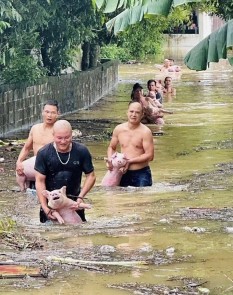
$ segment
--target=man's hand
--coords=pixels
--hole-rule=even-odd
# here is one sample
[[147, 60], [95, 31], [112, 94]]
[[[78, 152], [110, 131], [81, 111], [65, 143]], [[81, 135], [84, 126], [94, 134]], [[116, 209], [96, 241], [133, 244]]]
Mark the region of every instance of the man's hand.
[[106, 165], [108, 170], [112, 171], [113, 169], [112, 161], [107, 158], [104, 158], [105, 162], [106, 160]]
[[79, 207], [81, 202], [82, 204], [83, 200], [81, 197], [78, 197], [77, 201], [70, 207], [71, 209], [76, 210], [81, 209]]
[[22, 162], [17, 162], [16, 165], [16, 171], [18, 175], [24, 175], [24, 170]]
[[57, 211], [55, 211], [55, 210], [47, 208], [45, 211], [44, 209], [44, 211], [49, 219], [54, 220], [58, 219], [52, 214]]
[[125, 166], [120, 168], [119, 171], [120, 171], [123, 173], [121, 174], [125, 174], [127, 171], [129, 167], [129, 163], [130, 164], [128, 160]]

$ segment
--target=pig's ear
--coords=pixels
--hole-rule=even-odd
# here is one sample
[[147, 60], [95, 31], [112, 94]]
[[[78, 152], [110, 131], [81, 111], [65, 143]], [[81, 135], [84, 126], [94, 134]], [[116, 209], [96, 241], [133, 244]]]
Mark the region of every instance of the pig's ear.
[[43, 190], [42, 193], [43, 196], [47, 198], [48, 198], [49, 194], [49, 191], [45, 190]]
[[63, 186], [61, 189], [62, 194], [66, 194], [66, 186]]

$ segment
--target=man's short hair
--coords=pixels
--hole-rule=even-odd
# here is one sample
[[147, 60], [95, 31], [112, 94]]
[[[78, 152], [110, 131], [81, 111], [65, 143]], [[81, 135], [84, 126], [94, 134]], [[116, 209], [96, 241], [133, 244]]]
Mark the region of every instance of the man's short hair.
[[129, 108], [131, 104], [135, 103], [139, 103], [140, 104], [142, 109], [142, 113], [144, 113], [144, 108], [141, 102], [139, 102], [131, 100], [130, 102], [129, 100], [128, 108]]
[[43, 109], [46, 105], [50, 105], [55, 106], [57, 107], [57, 111], [59, 111], [59, 107], [58, 102], [57, 100], [49, 100], [45, 102], [43, 106]]

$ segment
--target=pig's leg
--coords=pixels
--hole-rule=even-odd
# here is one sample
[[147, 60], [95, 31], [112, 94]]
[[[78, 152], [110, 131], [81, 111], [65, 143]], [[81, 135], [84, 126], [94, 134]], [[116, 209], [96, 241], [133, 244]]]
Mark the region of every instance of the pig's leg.
[[87, 204], [83, 202], [82, 201], [79, 205], [80, 209], [90, 209], [93, 207], [89, 204]]
[[27, 179], [33, 181], [35, 180], [35, 172], [34, 168], [35, 162], [36, 157], [34, 156], [30, 158], [24, 161], [23, 160], [24, 174], [25, 174]]
[[20, 189], [22, 192], [26, 190], [26, 176], [24, 175], [18, 175], [16, 172], [16, 180], [18, 184], [20, 187]]
[[64, 224], [64, 221], [60, 214], [56, 211], [55, 210], [52, 214], [55, 218], [56, 216], [56, 218], [59, 223], [60, 224]]

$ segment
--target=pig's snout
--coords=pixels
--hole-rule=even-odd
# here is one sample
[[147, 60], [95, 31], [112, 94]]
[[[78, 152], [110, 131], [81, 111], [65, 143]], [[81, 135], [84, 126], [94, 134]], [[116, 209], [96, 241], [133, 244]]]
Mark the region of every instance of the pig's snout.
[[56, 200], [60, 199], [60, 198], [59, 194], [55, 193], [52, 193], [51, 195], [50, 193], [52, 200]]

